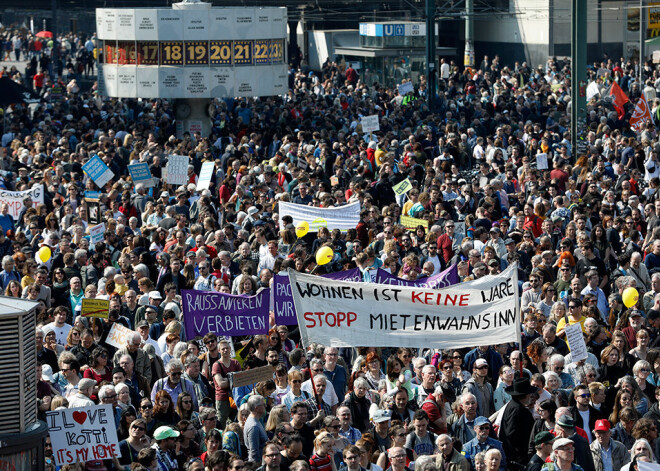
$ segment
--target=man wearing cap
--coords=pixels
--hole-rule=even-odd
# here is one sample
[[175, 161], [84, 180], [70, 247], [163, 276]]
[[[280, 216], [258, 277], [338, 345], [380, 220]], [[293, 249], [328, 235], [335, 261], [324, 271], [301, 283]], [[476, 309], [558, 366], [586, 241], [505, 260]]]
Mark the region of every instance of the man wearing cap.
[[502, 417], [499, 436], [508, 461], [513, 469], [523, 469], [528, 461], [528, 450], [529, 438], [534, 427], [534, 417], [528, 408], [535, 399], [532, 395], [537, 393], [538, 388], [531, 386], [529, 378], [514, 379], [513, 384], [504, 390], [512, 397], [505, 407]]
[[630, 455], [624, 444], [611, 438], [611, 424], [607, 419], [596, 420], [593, 432], [596, 438], [590, 446], [592, 456], [596, 471], [617, 471], [630, 461]]
[[494, 248], [498, 258], [502, 258], [507, 252], [505, 244], [501, 236], [501, 232], [499, 226], [492, 226], [489, 231], [490, 239], [486, 242], [486, 246], [489, 246]]
[[495, 412], [493, 393], [493, 386], [486, 380], [489, 372], [489, 364], [485, 359], [479, 358], [474, 362], [472, 370], [473, 374], [471, 378], [466, 382], [462, 390], [462, 394], [468, 392], [472, 394], [477, 398], [478, 408], [478, 415], [489, 416]]
[[472, 465], [472, 469], [476, 469], [474, 459], [477, 454], [494, 448], [500, 451], [502, 457], [499, 469], [502, 471], [507, 471], [507, 459], [501, 442], [489, 436], [491, 430], [491, 426], [489, 421], [486, 417], [480, 416], [475, 419], [474, 424], [475, 438], [464, 444], [462, 449], [463, 453]]
[[[568, 408], [559, 408], [555, 415], [555, 435], [561, 439], [568, 439], [572, 444], [571, 462], [574, 459], [579, 466], [586, 471], [595, 471], [593, 460], [587, 439], [581, 436], [576, 432], [574, 419], [567, 413]], [[553, 445], [553, 451], [556, 451], [557, 441]]]
[[574, 463], [575, 451], [574, 443], [572, 440], [565, 438], [558, 438], [553, 444], [554, 461], [550, 463], [545, 464], [542, 469], [550, 471], [583, 471], [582, 467]]
[[373, 428], [369, 431], [373, 437], [379, 449], [386, 449], [390, 447], [392, 443], [388, 431], [389, 431], [392, 414], [392, 410], [377, 409], [373, 414]]
[[154, 432], [153, 437], [156, 443], [151, 446], [156, 452], [156, 458], [158, 466], [158, 471], [171, 471], [178, 470], [178, 464], [175, 457], [176, 451], [176, 440], [179, 436], [179, 433], [168, 426], [160, 426]]
[[[148, 301], [146, 305], [139, 307], [135, 313], [135, 321], [136, 323], [146, 319], [146, 312], [148, 307], [150, 306], [158, 312], [156, 318], [158, 322], [162, 322], [162, 315], [164, 311], [163, 306], [161, 306], [162, 296], [158, 290], [148, 291]], [[141, 304], [144, 303], [143, 299], [142, 301], [137, 301]]]
[[533, 441], [536, 452], [531, 458], [527, 466], [526, 471], [540, 471], [544, 465], [547, 459], [550, 455], [552, 451], [552, 444], [555, 438], [549, 431], [543, 431], [536, 434]]
[[150, 325], [147, 320], [143, 320], [138, 322], [136, 326], [136, 330], [140, 335], [142, 339], [142, 344], [144, 345], [149, 344], [153, 346], [155, 350], [156, 354], [160, 356], [162, 352], [161, 351], [157, 341], [153, 339], [149, 336], [150, 329]]
[[80, 380], [78, 384], [78, 391], [68, 397], [69, 404], [69, 408], [78, 408], [94, 406], [94, 402], [90, 398], [93, 393], [94, 385], [95, 387], [97, 383], [94, 379], [85, 378]]
[[641, 311], [637, 309], [631, 309], [629, 316], [629, 325], [622, 329], [622, 331], [626, 338], [628, 344], [631, 349], [637, 347], [637, 334], [644, 326], [644, 319]]

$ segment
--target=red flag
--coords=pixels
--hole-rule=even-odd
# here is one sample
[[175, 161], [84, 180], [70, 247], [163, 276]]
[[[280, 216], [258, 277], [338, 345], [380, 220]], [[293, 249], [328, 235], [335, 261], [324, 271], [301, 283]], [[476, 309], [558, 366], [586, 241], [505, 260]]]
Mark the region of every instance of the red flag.
[[609, 95], [613, 97], [613, 104], [618, 114], [620, 120], [625, 114], [624, 107], [625, 103], [629, 102], [629, 99], [617, 83], [613, 82], [610, 90]]
[[642, 94], [636, 106], [630, 119], [630, 125], [635, 131], [640, 132], [642, 131], [642, 128], [645, 123], [652, 120], [652, 118], [648, 104], [644, 94]]

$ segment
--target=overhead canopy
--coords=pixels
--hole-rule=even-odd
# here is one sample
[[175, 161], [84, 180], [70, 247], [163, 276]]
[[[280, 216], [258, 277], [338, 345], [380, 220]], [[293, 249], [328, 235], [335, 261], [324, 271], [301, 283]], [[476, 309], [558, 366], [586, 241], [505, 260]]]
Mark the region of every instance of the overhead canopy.
[[0, 77], [0, 106], [4, 107], [8, 105], [20, 103], [37, 103], [42, 99], [35, 92], [17, 83], [8, 77]]

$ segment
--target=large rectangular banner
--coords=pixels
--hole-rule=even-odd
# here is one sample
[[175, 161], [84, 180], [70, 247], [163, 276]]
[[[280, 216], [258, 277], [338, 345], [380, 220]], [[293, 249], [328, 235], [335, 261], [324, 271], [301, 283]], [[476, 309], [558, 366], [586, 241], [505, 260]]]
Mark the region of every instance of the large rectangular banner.
[[[277, 325], [296, 325], [298, 322], [295, 311], [291, 289], [288, 275], [275, 274], [273, 278], [273, 288], [271, 292], [273, 309], [275, 316], [275, 321]], [[322, 275], [324, 277], [330, 279], [358, 282], [362, 281], [362, 275], [359, 269], [355, 268], [350, 270]]]
[[400, 347], [449, 349], [517, 342], [520, 337], [517, 267], [513, 265], [500, 274], [437, 290], [420, 287], [409, 287], [339, 281], [302, 274], [289, 270], [293, 298], [303, 344], [308, 345], [312, 342], [340, 347], [363, 345], [379, 347]]
[[212, 332], [219, 336], [223, 335], [230, 336], [267, 334], [269, 326], [269, 312], [270, 290], [264, 289], [254, 296], [240, 296], [210, 291], [182, 290], [182, 305], [187, 338], [192, 338]]
[[84, 408], [62, 409], [46, 412], [46, 420], [53, 449], [53, 455], [58, 466], [96, 460], [107, 460], [113, 457], [122, 457], [119, 449], [113, 410], [111, 405], [99, 405]]
[[319, 228], [326, 227], [330, 230], [336, 229], [345, 230], [357, 227], [360, 217], [360, 203], [356, 202], [338, 207], [328, 208], [321, 208], [286, 202], [279, 202], [279, 212], [280, 230], [284, 230], [283, 217], [287, 215], [291, 216], [293, 220], [293, 225], [296, 226], [300, 223], [306, 221], [310, 227], [310, 232], [317, 232]]
[[6, 203], [9, 209], [8, 214], [11, 215], [14, 220], [17, 221], [20, 214], [24, 207], [24, 199], [29, 196], [31, 198], [33, 207], [37, 206], [44, 203], [44, 193], [43, 184], [39, 184], [29, 190], [21, 191], [16, 191], [0, 190], [0, 205]]
[[415, 280], [406, 280], [394, 276], [384, 270], [380, 269], [377, 270], [375, 278], [375, 283], [399, 286], [416, 287], [420, 287], [432, 289], [438, 289], [447, 287], [453, 285], [458, 284], [460, 280], [458, 274], [457, 264], [455, 264], [434, 276]]

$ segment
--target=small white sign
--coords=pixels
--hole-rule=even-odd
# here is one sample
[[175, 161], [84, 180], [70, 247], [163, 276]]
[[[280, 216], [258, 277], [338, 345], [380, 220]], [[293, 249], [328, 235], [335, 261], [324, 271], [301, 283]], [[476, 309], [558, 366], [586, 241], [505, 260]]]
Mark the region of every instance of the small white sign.
[[361, 118], [362, 129], [364, 133], [371, 133], [380, 130], [379, 123], [379, 119], [378, 115], [373, 115], [369, 116], [365, 116]]
[[548, 157], [547, 153], [540, 153], [536, 155], [537, 170], [547, 170], [548, 168]]
[[177, 185], [185, 185], [187, 181], [187, 177], [189, 161], [189, 157], [180, 155], [171, 155], [168, 160], [167, 167], [167, 183]]
[[133, 335], [136, 331], [131, 330], [124, 326], [116, 322], [114, 322], [112, 327], [107, 336], [105, 343], [119, 349], [123, 348], [127, 343], [129, 336]]
[[572, 362], [577, 362], [586, 358], [587, 360], [588, 354], [580, 322], [565, 328], [566, 335], [571, 353]]
[[205, 189], [209, 189], [211, 181], [215, 167], [215, 162], [204, 162], [201, 168], [197, 186], [197, 190], [201, 192], [201, 191]]
[[106, 229], [105, 224], [106, 223], [102, 223], [95, 226], [89, 227], [90, 239], [90, 244], [93, 245], [99, 242], [103, 242], [104, 238], [104, 233]]

